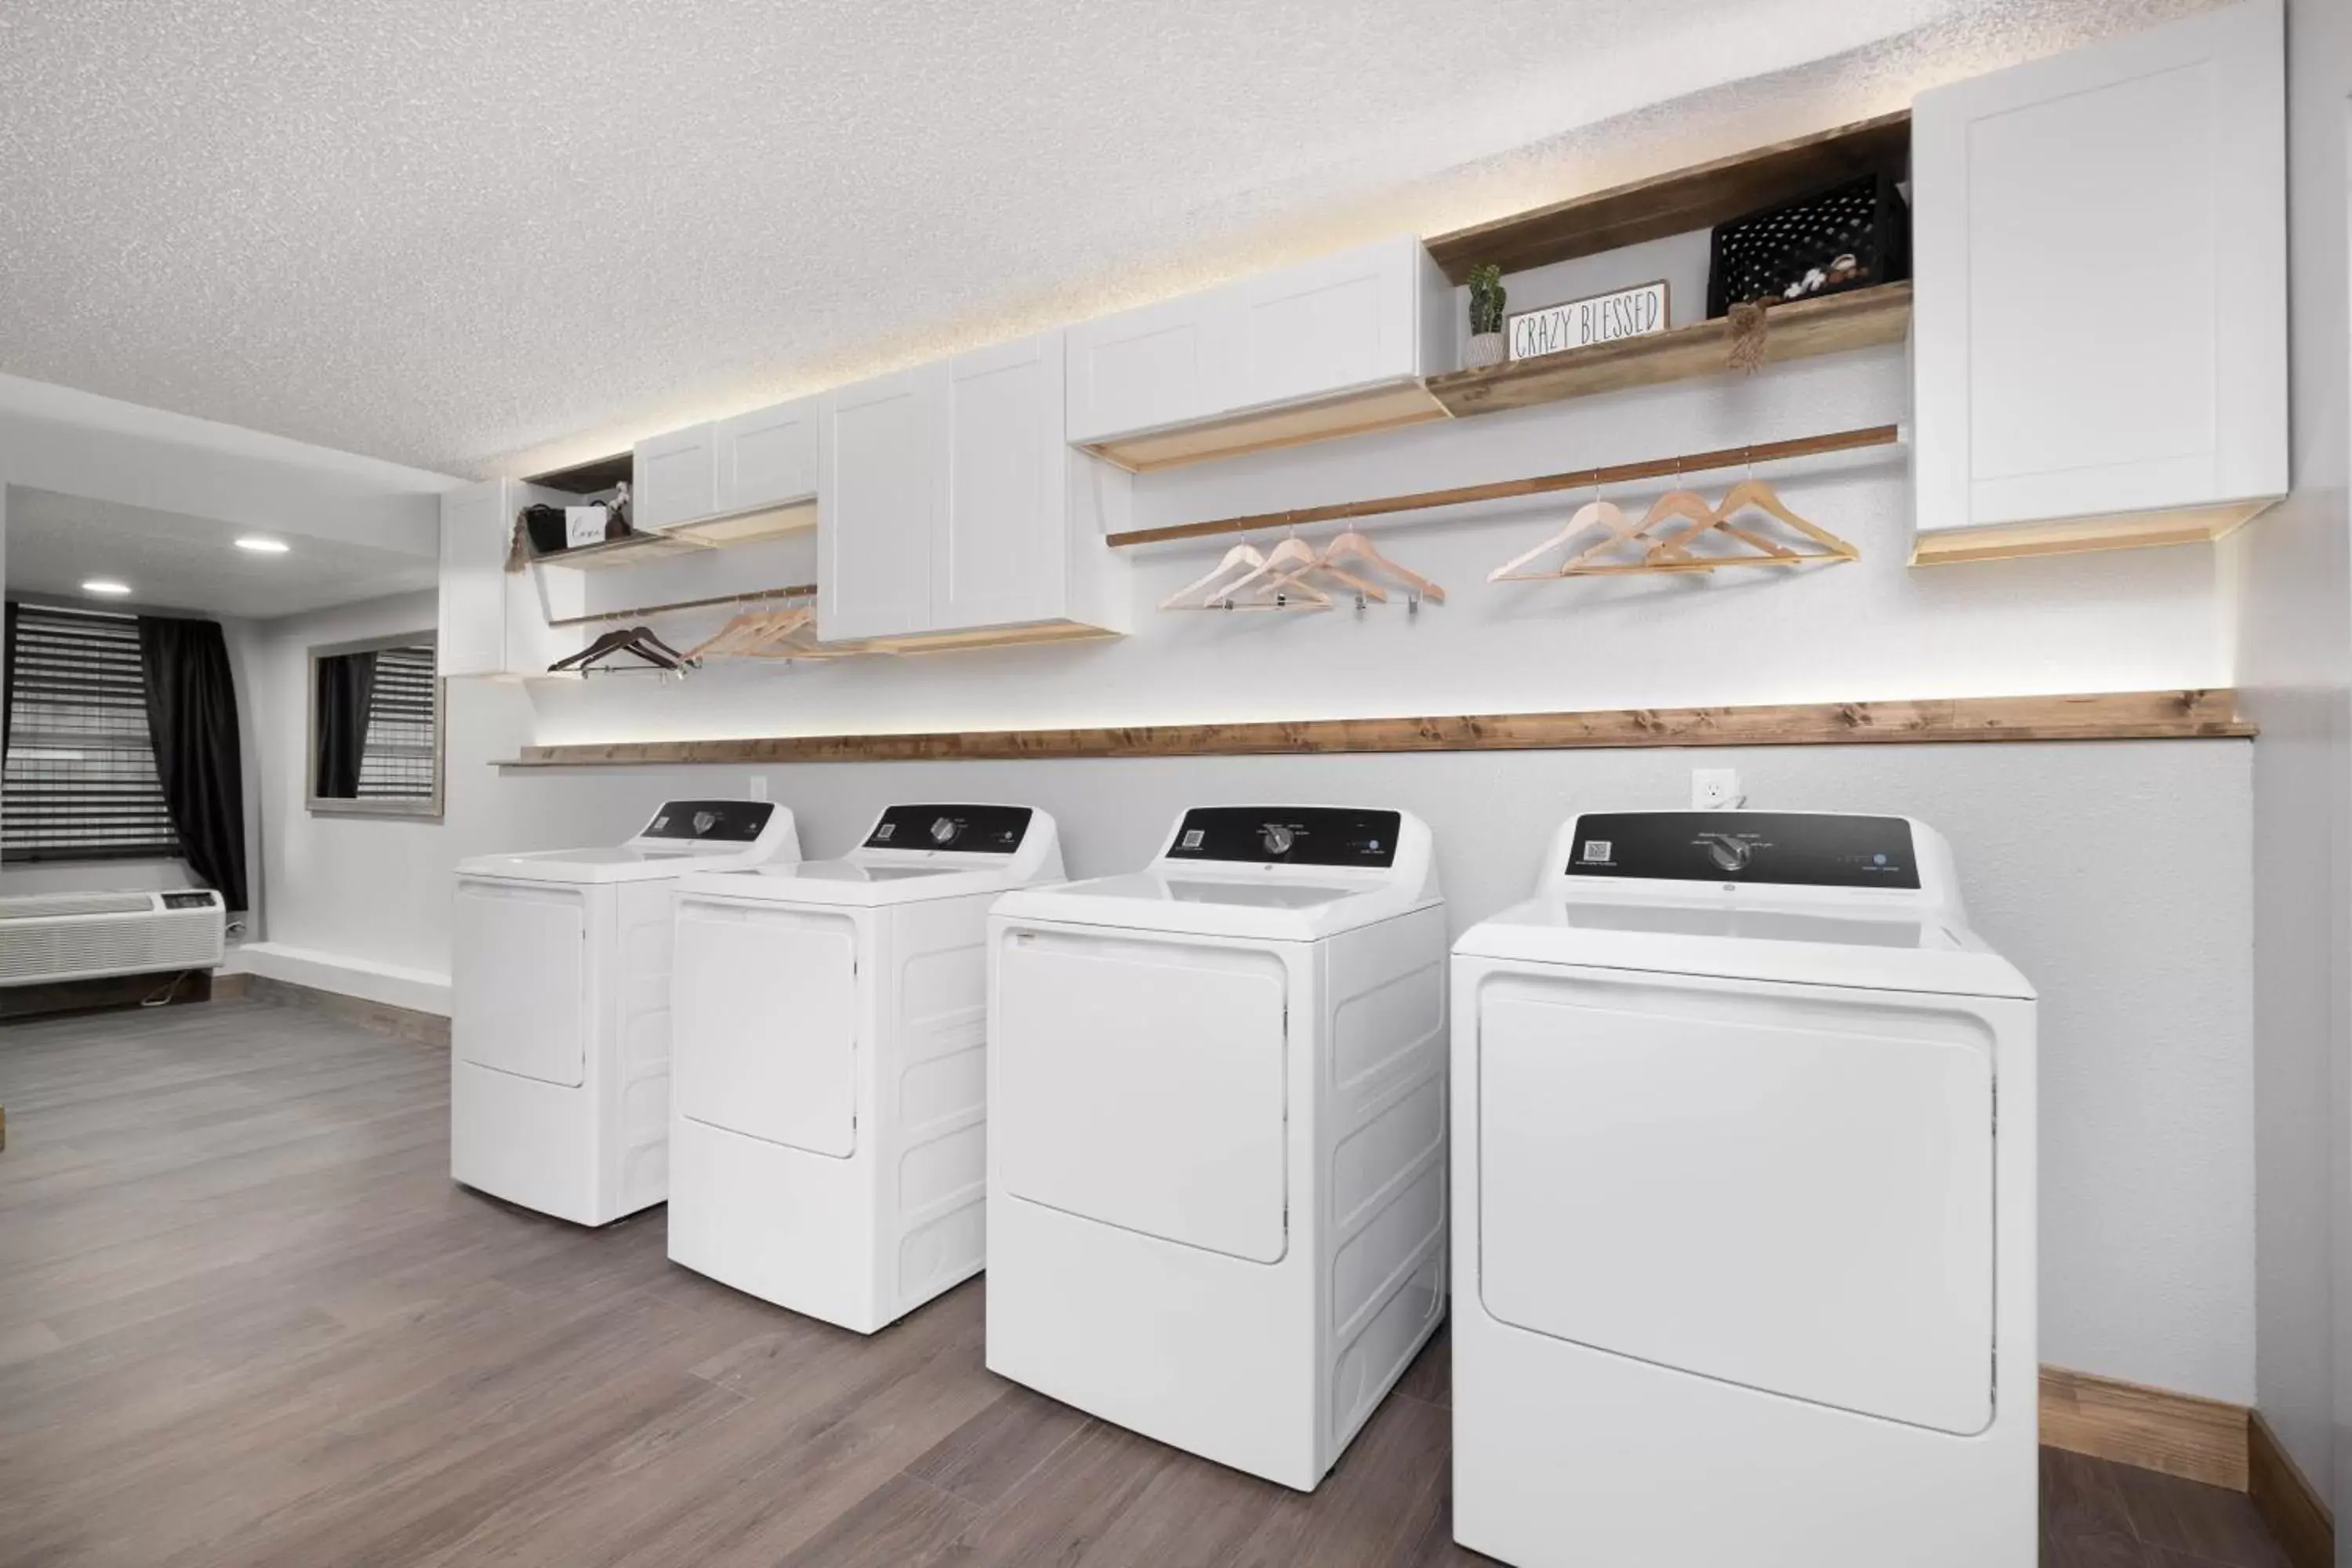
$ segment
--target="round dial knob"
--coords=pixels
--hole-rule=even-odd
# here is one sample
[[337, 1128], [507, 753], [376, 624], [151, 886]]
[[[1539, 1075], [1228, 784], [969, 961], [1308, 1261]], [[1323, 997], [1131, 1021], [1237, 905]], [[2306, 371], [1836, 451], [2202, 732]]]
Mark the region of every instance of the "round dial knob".
[[929, 836], [935, 843], [942, 847], [951, 844], [959, 835], [959, 826], [951, 819], [942, 817], [934, 820], [929, 828]]
[[1717, 867], [1727, 873], [1746, 869], [1751, 858], [1751, 847], [1745, 842], [1730, 836], [1718, 834], [1706, 836], [1711, 858]]
[[1291, 828], [1284, 825], [1269, 823], [1264, 826], [1261, 835], [1263, 847], [1269, 856], [1281, 856], [1288, 853], [1294, 845], [1295, 836]]

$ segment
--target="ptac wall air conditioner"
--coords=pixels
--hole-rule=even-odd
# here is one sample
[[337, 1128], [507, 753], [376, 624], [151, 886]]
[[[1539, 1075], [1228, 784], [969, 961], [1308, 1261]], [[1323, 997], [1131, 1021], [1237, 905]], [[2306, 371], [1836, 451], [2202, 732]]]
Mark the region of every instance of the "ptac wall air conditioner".
[[224, 960], [226, 914], [218, 892], [206, 889], [142, 892], [91, 892], [0, 898], [0, 987], [112, 975], [216, 968]]

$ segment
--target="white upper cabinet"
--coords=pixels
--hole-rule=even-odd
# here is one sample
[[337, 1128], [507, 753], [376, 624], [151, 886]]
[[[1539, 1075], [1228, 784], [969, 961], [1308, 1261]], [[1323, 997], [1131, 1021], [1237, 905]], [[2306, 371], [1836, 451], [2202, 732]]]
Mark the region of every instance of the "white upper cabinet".
[[809, 397], [689, 427], [639, 442], [633, 448], [633, 524], [641, 531], [677, 534], [720, 545], [772, 537], [814, 526], [817, 475], [816, 398]]
[[2284, 28], [2279, 0], [2257, 0], [1929, 91], [1915, 104], [1913, 153], [1917, 560], [1926, 562], [2218, 537], [2287, 489]]
[[1126, 629], [1128, 577], [1101, 536], [1124, 520], [1130, 484], [1126, 475], [1069, 448], [1065, 436], [1063, 334], [1057, 331], [940, 361], [824, 395], [820, 400], [819, 626], [826, 641], [934, 642], [1013, 640]]
[[718, 425], [709, 422], [638, 442], [633, 447], [632, 524], [641, 531], [664, 532], [680, 524], [710, 517], [718, 511]]
[[809, 500], [818, 493], [816, 400], [813, 395], [721, 420], [715, 426], [716, 511], [740, 513]]
[[1420, 240], [1406, 236], [1068, 328], [1066, 438], [1132, 469], [1145, 470], [1307, 439], [1442, 417], [1444, 412], [1420, 385], [1423, 377], [1454, 368], [1453, 290]]
[[505, 674], [508, 584], [505, 568], [514, 520], [506, 503], [507, 481], [490, 480], [446, 491], [440, 496], [439, 592], [436, 667], [442, 677]]

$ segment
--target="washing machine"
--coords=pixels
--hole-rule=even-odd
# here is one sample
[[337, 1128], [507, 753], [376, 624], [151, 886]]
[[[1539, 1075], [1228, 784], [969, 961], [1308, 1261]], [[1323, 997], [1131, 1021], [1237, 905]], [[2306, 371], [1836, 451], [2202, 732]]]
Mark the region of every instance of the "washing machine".
[[986, 941], [988, 908], [1007, 889], [1063, 877], [1054, 818], [1026, 806], [901, 805], [884, 811], [858, 847], [840, 859], [693, 875], [679, 889], [675, 980], [676, 1091], [672, 1120], [668, 1247], [671, 1259], [765, 1300], [861, 1332], [873, 1332], [981, 1269], [985, 1259]]
[[1444, 1306], [1446, 919], [1426, 826], [1395, 810], [1279, 806], [1192, 808], [1144, 871], [1006, 894], [991, 915], [988, 1367], [1056, 1399], [1192, 1453], [1301, 1490], [1313, 1489], [1437, 1325]]
[[1535, 898], [1469, 930], [1454, 949], [1454, 1527], [1457, 1542], [1521, 1568], [1672, 1568], [1714, 1563], [1786, 1568], [2032, 1568], [2038, 1552], [2034, 990], [1969, 928], [1943, 837], [1904, 817], [1748, 812], [1582, 814], [1556, 836]]
[[480, 857], [459, 863], [453, 914], [451, 1169], [457, 1183], [581, 1225], [599, 1226], [665, 1200], [668, 1179], [673, 895], [679, 879], [693, 869], [799, 859], [793, 816], [773, 802], [686, 799], [663, 803], [641, 832], [619, 846]]

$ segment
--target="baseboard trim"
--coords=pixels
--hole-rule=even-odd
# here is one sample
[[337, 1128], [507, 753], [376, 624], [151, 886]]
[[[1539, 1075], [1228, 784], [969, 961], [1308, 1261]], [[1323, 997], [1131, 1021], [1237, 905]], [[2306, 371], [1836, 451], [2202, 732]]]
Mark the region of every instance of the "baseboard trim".
[[2040, 1391], [2041, 1441], [2046, 1446], [2241, 1491], [2248, 1490], [2250, 1409], [2242, 1405], [2053, 1367], [2042, 1370]]
[[2274, 1431], [2258, 1411], [2251, 1413], [2248, 1426], [2249, 1495], [2294, 1568], [2333, 1568], [2336, 1562], [2335, 1531], [2331, 1508], [2281, 1445]]
[[394, 1038], [445, 1048], [451, 1041], [448, 1017], [254, 973], [245, 976], [244, 999], [266, 1005], [306, 1008]]
[[279, 943], [247, 942], [230, 952], [228, 968], [261, 977], [370, 1001], [405, 1010], [447, 1016], [450, 1007], [448, 974]]

